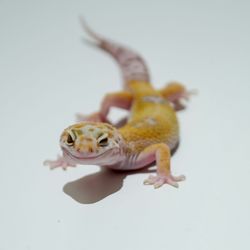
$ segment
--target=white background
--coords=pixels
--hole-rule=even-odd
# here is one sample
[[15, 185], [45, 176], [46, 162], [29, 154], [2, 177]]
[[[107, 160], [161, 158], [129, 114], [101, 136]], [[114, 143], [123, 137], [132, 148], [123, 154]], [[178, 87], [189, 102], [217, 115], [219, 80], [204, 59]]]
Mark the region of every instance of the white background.
[[[250, 142], [250, 73], [250, 33], [250, 6], [249, 1], [224, 1], [220, 0], [206, 1], [96, 1], [68, 1], [64, 0], [24, 1], [0, 0], [0, 150], [1, 154], [0, 177], [0, 250], [76, 250], [117, 249], [122, 250], [145, 249], [173, 249], [214, 249], [250, 249], [249, 235], [250, 231]], [[172, 159], [173, 173], [186, 175], [187, 179], [177, 190], [167, 185], [155, 191], [151, 186], [141, 185], [148, 173], [118, 174], [100, 171], [98, 166], [82, 166], [65, 172], [61, 170], [50, 171], [41, 165], [45, 158], [54, 158], [59, 151], [58, 138], [63, 128], [74, 122], [74, 112], [90, 113], [97, 110], [102, 96], [108, 92], [121, 89], [121, 80], [118, 68], [107, 55], [84, 44], [81, 39], [85, 36], [77, 20], [80, 14], [84, 15], [94, 29], [105, 35], [132, 47], [141, 53], [147, 61], [152, 73], [152, 83], [159, 88], [170, 80], [179, 80], [191, 89], [198, 89], [199, 95], [193, 97], [186, 110], [179, 113], [181, 129], [181, 141], [179, 149]]]

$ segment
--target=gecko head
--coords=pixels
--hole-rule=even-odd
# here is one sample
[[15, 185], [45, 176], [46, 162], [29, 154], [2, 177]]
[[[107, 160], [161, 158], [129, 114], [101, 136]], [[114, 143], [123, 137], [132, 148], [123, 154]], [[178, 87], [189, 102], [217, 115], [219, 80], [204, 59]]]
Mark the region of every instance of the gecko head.
[[80, 164], [97, 164], [108, 165], [113, 163], [119, 154], [122, 138], [118, 130], [110, 124], [93, 122], [82, 122], [73, 125], [65, 129], [62, 134], [60, 140], [60, 144], [65, 156], [75, 161]]

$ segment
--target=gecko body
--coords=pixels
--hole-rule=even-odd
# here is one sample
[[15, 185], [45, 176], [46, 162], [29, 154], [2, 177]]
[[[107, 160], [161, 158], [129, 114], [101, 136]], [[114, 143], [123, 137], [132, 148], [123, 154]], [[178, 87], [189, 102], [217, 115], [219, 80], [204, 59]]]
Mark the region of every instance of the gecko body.
[[[64, 154], [54, 161], [45, 161], [45, 164], [53, 168], [61, 167], [65, 169], [70, 166], [91, 164], [114, 169], [125, 170], [133, 170], [142, 168], [156, 161], [157, 168], [156, 175], [150, 175], [143, 183], [153, 185], [156, 189], [166, 183], [178, 188], [178, 182], [185, 179], [184, 175], [177, 176], [173, 176], [171, 172], [170, 165], [171, 152], [177, 145], [179, 141], [179, 126], [176, 114], [176, 111], [185, 107], [181, 103], [181, 99], [187, 99], [191, 93], [187, 91], [183, 85], [175, 82], [169, 84], [160, 90], [156, 90], [151, 84], [148, 69], [142, 57], [137, 53], [125, 47], [119, 45], [101, 37], [94, 32], [83, 21], [83, 25], [88, 34], [96, 41], [97, 46], [112, 55], [119, 65], [123, 76], [124, 90], [119, 92], [107, 94], [103, 100], [99, 111], [88, 116], [80, 117], [81, 121], [66, 128], [63, 132], [60, 138], [60, 146]], [[126, 124], [119, 128], [116, 127], [106, 119], [111, 107], [116, 107], [129, 110], [130, 114]]]

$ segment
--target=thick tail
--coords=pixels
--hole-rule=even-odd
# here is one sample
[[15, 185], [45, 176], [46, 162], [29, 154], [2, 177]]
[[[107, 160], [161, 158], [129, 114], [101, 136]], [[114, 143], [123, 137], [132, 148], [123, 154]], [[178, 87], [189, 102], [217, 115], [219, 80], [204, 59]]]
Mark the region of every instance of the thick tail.
[[84, 29], [89, 35], [97, 41], [97, 46], [104, 50], [113, 56], [114, 59], [116, 60], [120, 67], [122, 72], [124, 83], [124, 87], [126, 88], [128, 82], [132, 80], [150, 82], [150, 79], [149, 72], [145, 63], [141, 56], [135, 52], [129, 49], [114, 43], [108, 40], [107, 40], [100, 36], [96, 33], [92, 31], [86, 23], [83, 18], [80, 18], [81, 22]]

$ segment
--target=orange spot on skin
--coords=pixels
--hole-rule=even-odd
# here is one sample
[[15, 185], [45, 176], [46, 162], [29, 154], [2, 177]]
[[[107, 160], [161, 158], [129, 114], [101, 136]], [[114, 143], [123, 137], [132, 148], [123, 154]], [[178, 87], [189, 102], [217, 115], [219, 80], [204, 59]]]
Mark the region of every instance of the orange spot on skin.
[[112, 131], [108, 131], [108, 138], [109, 138], [113, 137], [114, 133]]
[[83, 142], [84, 138], [84, 136], [82, 134], [79, 138], [80, 142]]
[[85, 125], [82, 123], [78, 123], [73, 125], [72, 124], [71, 128], [79, 129], [83, 127]]
[[93, 151], [93, 150], [92, 146], [89, 146], [88, 149], [88, 151], [92, 153]]
[[91, 142], [94, 140], [91, 138], [85, 138], [86, 141]]

